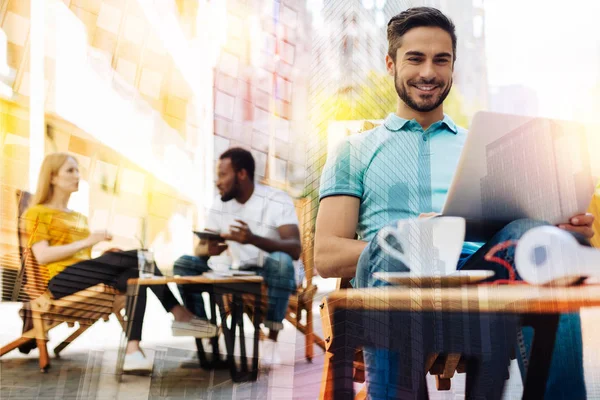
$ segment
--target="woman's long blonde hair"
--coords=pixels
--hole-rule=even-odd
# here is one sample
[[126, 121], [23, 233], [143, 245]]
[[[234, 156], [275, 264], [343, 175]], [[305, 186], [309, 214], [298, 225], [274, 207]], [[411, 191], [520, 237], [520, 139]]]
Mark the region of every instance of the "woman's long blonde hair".
[[33, 206], [46, 203], [52, 195], [53, 189], [51, 182], [52, 177], [57, 174], [61, 166], [66, 162], [69, 157], [78, 162], [71, 154], [60, 152], [47, 155], [44, 160], [40, 169], [38, 180], [37, 189], [29, 206]]

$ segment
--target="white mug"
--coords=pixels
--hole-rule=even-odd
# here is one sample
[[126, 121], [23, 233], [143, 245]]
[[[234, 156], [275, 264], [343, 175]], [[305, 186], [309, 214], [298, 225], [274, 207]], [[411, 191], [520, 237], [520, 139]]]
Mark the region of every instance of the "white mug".
[[211, 256], [208, 261], [208, 265], [213, 271], [218, 272], [222, 272], [227, 271], [231, 268], [232, 264], [232, 258], [228, 255], [223, 254], [216, 256]]
[[[395, 226], [387, 226], [381, 229], [377, 235], [377, 242], [383, 251], [404, 264], [412, 272], [418, 275], [428, 274], [428, 271], [442, 270], [442, 274], [446, 275], [455, 271], [464, 241], [465, 233], [465, 219], [458, 217], [434, 217], [436, 218], [413, 219], [400, 220]], [[401, 251], [391, 246], [388, 242], [389, 236], [393, 236], [401, 246]]]

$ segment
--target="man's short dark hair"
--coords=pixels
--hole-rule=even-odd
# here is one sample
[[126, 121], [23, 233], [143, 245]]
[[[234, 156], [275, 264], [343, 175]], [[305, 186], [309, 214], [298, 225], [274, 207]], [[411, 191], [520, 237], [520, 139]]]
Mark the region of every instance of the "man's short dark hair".
[[251, 181], [254, 181], [255, 163], [254, 159], [251, 153], [243, 148], [235, 147], [236, 148], [231, 148], [224, 152], [219, 158], [222, 160], [226, 158], [230, 158], [233, 169], [236, 173], [244, 169], [245, 169]]
[[395, 63], [397, 50], [401, 46], [402, 40], [402, 36], [411, 29], [419, 27], [437, 27], [442, 29], [448, 33], [452, 39], [453, 53], [454, 60], [456, 60], [456, 55], [457, 39], [455, 31], [455, 26], [451, 19], [446, 16], [439, 9], [428, 7], [414, 7], [406, 10], [389, 19], [387, 30], [388, 46], [388, 54]]

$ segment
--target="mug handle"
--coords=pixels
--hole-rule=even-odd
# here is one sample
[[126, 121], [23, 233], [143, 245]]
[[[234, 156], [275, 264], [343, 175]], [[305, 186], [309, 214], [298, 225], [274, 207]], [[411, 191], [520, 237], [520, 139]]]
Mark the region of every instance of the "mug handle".
[[378, 244], [382, 250], [404, 264], [408, 268], [410, 268], [410, 264], [408, 260], [404, 254], [391, 246], [389, 244], [387, 241], [387, 237], [391, 234], [393, 236], [397, 239], [396, 233], [396, 229], [391, 226], [386, 226], [381, 229], [377, 235]]

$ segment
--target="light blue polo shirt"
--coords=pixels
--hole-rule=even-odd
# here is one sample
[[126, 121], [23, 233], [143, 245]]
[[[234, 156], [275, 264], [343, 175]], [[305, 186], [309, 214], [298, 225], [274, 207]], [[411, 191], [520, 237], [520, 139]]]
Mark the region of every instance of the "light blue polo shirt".
[[392, 112], [385, 120], [383, 124], [369, 131], [347, 137], [328, 158], [321, 177], [320, 186], [320, 199], [335, 195], [343, 195], [354, 196], [360, 199], [360, 204], [357, 233], [362, 240], [368, 241], [384, 226], [399, 219], [416, 218], [420, 213], [431, 212], [441, 212], [466, 139], [467, 131], [458, 127], [447, 115], [424, 131], [418, 122], [401, 118]]

